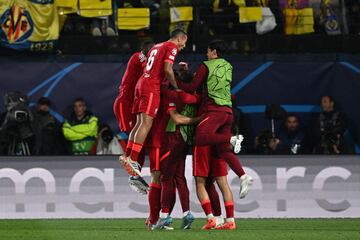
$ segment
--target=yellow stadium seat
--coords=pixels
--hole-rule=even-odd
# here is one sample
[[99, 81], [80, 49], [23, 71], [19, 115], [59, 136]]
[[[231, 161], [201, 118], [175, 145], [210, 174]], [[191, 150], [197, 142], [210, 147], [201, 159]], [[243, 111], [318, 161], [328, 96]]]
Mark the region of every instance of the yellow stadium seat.
[[173, 23], [188, 21], [192, 21], [193, 19], [193, 8], [189, 6], [183, 6], [181, 7], [172, 7], [169, 9], [170, 13], [170, 22]]
[[142, 29], [147, 28], [150, 26], [150, 12], [149, 8], [119, 8], [118, 11], [118, 29], [121, 30], [138, 30]]
[[313, 9], [311, 8], [296, 9], [294, 8], [288, 8], [283, 10], [283, 11], [285, 18], [285, 34], [288, 35], [296, 34], [297, 35], [310, 33], [314, 32], [314, 20]]
[[297, 26], [296, 30], [296, 34], [303, 34], [310, 33], [314, 32], [314, 20], [313, 9], [311, 8], [306, 8], [302, 9], [299, 9], [298, 12]]
[[77, 12], [77, 6], [78, 0], [57, 0], [55, 1], [57, 8], [58, 6], [58, 13], [61, 15], [75, 13]]
[[108, 16], [112, 14], [112, 1], [110, 0], [78, 0], [79, 2], [79, 15], [85, 17], [97, 17]]
[[239, 19], [240, 23], [244, 23], [255, 22], [262, 20], [262, 12], [261, 7], [240, 7], [239, 10]]

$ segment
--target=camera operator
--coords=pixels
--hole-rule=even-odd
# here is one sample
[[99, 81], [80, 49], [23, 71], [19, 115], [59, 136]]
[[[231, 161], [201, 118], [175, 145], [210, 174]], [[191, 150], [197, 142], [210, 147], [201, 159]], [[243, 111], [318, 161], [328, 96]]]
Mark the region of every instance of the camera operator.
[[270, 130], [266, 129], [267, 130], [263, 130], [255, 139], [255, 153], [258, 154], [275, 154], [276, 149], [278, 144], [280, 143], [279, 139], [275, 138]]
[[30, 155], [34, 153], [34, 149], [36, 137], [35, 136], [34, 117], [28, 106], [28, 99], [26, 95], [17, 91], [6, 93], [4, 97], [4, 104], [6, 108], [6, 112], [3, 113], [0, 118], [0, 153], [4, 155]]
[[279, 139], [279, 143], [276, 148], [276, 153], [283, 154], [302, 154], [306, 152], [306, 148], [304, 138], [305, 140], [305, 135], [303, 131], [299, 128], [299, 124], [297, 116], [293, 114], [289, 114], [285, 120], [283, 129], [281, 129], [278, 137]]
[[43, 97], [38, 100], [36, 108], [33, 112], [35, 119], [37, 135], [35, 150], [34, 154], [39, 155], [55, 155], [62, 154], [62, 148], [63, 144], [61, 140], [63, 138], [61, 132], [61, 124], [50, 114], [49, 109], [50, 111], [51, 102], [47, 97]]
[[120, 144], [118, 139], [114, 134], [109, 125], [105, 124], [100, 128], [96, 142], [96, 143], [93, 147], [91, 154], [102, 155], [117, 155], [124, 154], [123, 150]]
[[335, 110], [335, 103], [334, 99], [330, 96], [323, 96], [321, 100], [321, 104], [323, 111], [319, 116], [316, 123], [315, 136], [316, 141], [315, 146], [314, 153], [327, 154], [337, 154], [344, 153], [344, 134], [346, 127], [346, 121], [343, 114]]

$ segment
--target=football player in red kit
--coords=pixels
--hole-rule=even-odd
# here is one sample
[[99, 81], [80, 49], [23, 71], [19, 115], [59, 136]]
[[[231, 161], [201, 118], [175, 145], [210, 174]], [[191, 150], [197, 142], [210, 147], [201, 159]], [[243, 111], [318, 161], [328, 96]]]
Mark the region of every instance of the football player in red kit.
[[[232, 78], [232, 68], [231, 64], [222, 58], [226, 48], [226, 43], [221, 40], [215, 40], [210, 42], [207, 51], [208, 61], [204, 61], [199, 67], [194, 76], [194, 81], [190, 84], [185, 84], [179, 83], [179, 86], [186, 91], [193, 92], [203, 86], [201, 110], [205, 114], [205, 118], [200, 122], [196, 128], [195, 143], [196, 146], [205, 146], [210, 145], [215, 147], [218, 157], [225, 160], [232, 170], [239, 176], [241, 183], [239, 197], [244, 198], [247, 194], [252, 184], [253, 179], [245, 173], [238, 158], [233, 154], [229, 148], [230, 144], [234, 146], [234, 152], [238, 153], [241, 148], [242, 135], [231, 136], [231, 127], [233, 119], [231, 106], [232, 106], [230, 89]], [[197, 189], [202, 188], [205, 192], [205, 185], [202, 181], [197, 183], [198, 185]]]
[[178, 89], [174, 74], [172, 67], [178, 52], [185, 47], [187, 39], [187, 35], [183, 30], [177, 29], [172, 32], [169, 40], [155, 45], [149, 52], [147, 56], [147, 63], [145, 67], [143, 75], [140, 78], [135, 88], [135, 97], [133, 107], [133, 113], [136, 114], [136, 123], [130, 135], [127, 147], [132, 150], [128, 156], [122, 156], [120, 160], [121, 160], [126, 171], [132, 176], [140, 175], [139, 166], [137, 159], [143, 147], [143, 144], [153, 124], [153, 120], [156, 116], [160, 103], [160, 90], [161, 84], [166, 78], [174, 88]]
[[[227, 166], [226, 161], [217, 156], [216, 148], [212, 146], [195, 146], [193, 160], [193, 174], [196, 178], [197, 194], [202, 207], [208, 220], [202, 229], [207, 230], [213, 229], [224, 230], [233, 230], [237, 228], [234, 220], [234, 207], [233, 196], [227, 180]], [[224, 204], [226, 212], [226, 222], [224, 223], [222, 218], [220, 223], [219, 218], [216, 214], [213, 207], [211, 192], [203, 186], [206, 186], [208, 181], [213, 181], [214, 178], [223, 196]]]
[[[118, 123], [119, 129], [123, 132], [127, 133], [129, 136], [129, 139], [133, 137], [130, 134], [135, 124], [136, 120], [136, 115], [132, 113], [132, 108], [134, 97], [135, 87], [139, 79], [143, 75], [143, 70], [146, 64], [146, 56], [148, 52], [154, 45], [153, 41], [144, 41], [141, 47], [141, 51], [135, 53], [131, 56], [129, 60], [124, 74], [122, 78], [121, 83], [119, 87], [119, 93], [113, 104], [113, 110]], [[140, 177], [136, 176], [129, 176], [129, 183], [131, 187], [143, 194], [147, 194], [148, 187], [147, 183]], [[143, 166], [145, 157], [144, 150], [138, 160], [141, 167]], [[131, 149], [127, 148], [125, 152], [126, 154], [130, 154]]]
[[[186, 179], [183, 177], [173, 178], [169, 179], [168, 184], [162, 184], [160, 180], [162, 174], [168, 173], [180, 175], [183, 174], [180, 164], [178, 169], [164, 169], [164, 163], [168, 160], [170, 156], [173, 156], [175, 146], [169, 147], [171, 148], [166, 147], [170, 140], [166, 131], [169, 124], [170, 117], [175, 123], [185, 125], [191, 125], [200, 122], [202, 118], [200, 117], [191, 118], [178, 113], [174, 107], [169, 107], [174, 100], [175, 99], [182, 99], [177, 101], [183, 101], [190, 104], [193, 99], [187, 99], [192, 96], [184, 92], [181, 97], [179, 91], [169, 90], [167, 86], [164, 86], [161, 92], [161, 102], [158, 116], [155, 118], [153, 126], [147, 140], [149, 140], [151, 146], [149, 155], [151, 172], [151, 179], [149, 195], [150, 217], [150, 221], [153, 226], [153, 229], [162, 229], [168, 227], [172, 220], [169, 215], [172, 205], [174, 190], [174, 179], [175, 181], [177, 190], [178, 189], [181, 202], [184, 212], [189, 212], [189, 196], [189, 192], [187, 186]], [[168, 202], [166, 215], [160, 228], [154, 225], [158, 222], [160, 206], [160, 198], [163, 199], [166, 195]]]

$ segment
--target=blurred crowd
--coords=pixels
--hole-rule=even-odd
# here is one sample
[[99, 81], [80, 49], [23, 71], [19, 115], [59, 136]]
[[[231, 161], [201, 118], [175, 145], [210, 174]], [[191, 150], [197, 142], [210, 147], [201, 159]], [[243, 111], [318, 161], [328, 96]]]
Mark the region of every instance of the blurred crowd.
[[[65, 16], [62, 34], [91, 34], [95, 36], [113, 36], [131, 32], [135, 33], [139, 36], [159, 34], [167, 34], [176, 28], [183, 28], [184, 30], [195, 29], [201, 34], [216, 35], [220, 34], [249, 33], [263, 34], [269, 32], [283, 33], [289, 35], [295, 34], [322, 33], [329, 35], [348, 34], [360, 34], [360, 0], [354, 0], [130, 0], [110, 0], [94, 1], [85, 5], [81, 0], [73, 0], [75, 8], [69, 10], [69, 1], [63, 4], [60, 0], [58, 6], [61, 15]], [[120, 9], [128, 9], [126, 12]], [[92, 10], [90, 14], [88, 9]]]
[[[87, 108], [86, 101], [82, 98], [77, 98], [72, 101], [71, 115], [61, 120], [52, 109], [52, 101], [46, 97], [41, 97], [35, 105], [30, 104], [26, 95], [19, 92], [9, 92], [4, 96], [6, 111], [0, 115], [0, 155], [85, 155], [122, 154], [125, 141], [119, 139], [109, 125], [103, 122]], [[339, 154], [354, 153], [354, 146], [349, 139], [345, 115], [336, 109], [335, 100], [330, 96], [322, 96], [321, 101], [322, 111], [318, 114], [315, 120], [306, 126], [300, 122], [298, 116], [292, 113], [287, 113], [278, 105], [270, 105], [266, 110], [266, 116], [272, 123], [280, 121], [281, 125], [279, 131], [273, 128], [263, 130], [256, 136], [255, 141], [251, 141], [251, 123], [245, 114], [237, 108], [233, 107], [234, 117], [232, 130], [234, 135], [241, 134], [245, 137], [241, 154]]]

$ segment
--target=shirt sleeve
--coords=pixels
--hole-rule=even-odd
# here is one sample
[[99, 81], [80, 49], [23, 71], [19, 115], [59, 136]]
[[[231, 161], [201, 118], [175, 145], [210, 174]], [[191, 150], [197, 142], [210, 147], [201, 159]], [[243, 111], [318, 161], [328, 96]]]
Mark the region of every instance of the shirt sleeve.
[[208, 75], [208, 71], [207, 67], [203, 64], [201, 64], [194, 75], [193, 80], [191, 83], [184, 83], [179, 81], [178, 84], [179, 88], [187, 92], [189, 92], [191, 93], [198, 90], [204, 81], [206, 81]]
[[168, 89], [163, 91], [163, 99], [165, 106], [164, 104], [167, 113], [172, 110], [176, 110], [176, 103], [178, 100], [178, 96], [177, 92], [173, 90]]
[[174, 64], [175, 59], [178, 52], [178, 49], [176, 47], [172, 46], [167, 46], [165, 56], [165, 60], [163, 61], [168, 62], [170, 62], [168, 63]]

